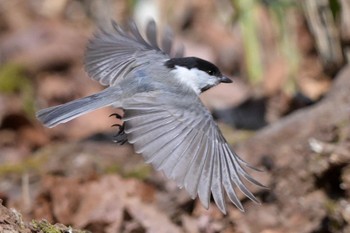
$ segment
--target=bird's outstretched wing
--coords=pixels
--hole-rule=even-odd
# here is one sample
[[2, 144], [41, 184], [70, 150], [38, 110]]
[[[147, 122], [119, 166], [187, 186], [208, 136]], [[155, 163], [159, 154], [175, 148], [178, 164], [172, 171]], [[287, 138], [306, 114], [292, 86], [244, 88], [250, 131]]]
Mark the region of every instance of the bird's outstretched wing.
[[166, 29], [159, 46], [155, 21], [151, 21], [147, 24], [146, 31], [146, 39], [142, 36], [134, 22], [130, 22], [127, 30], [122, 29], [118, 24], [112, 21], [113, 31], [106, 31], [102, 29], [92, 38], [88, 44], [85, 57], [85, 68], [90, 77], [98, 81], [103, 85], [113, 85], [119, 82], [127, 74], [134, 69], [142, 68], [143, 65], [151, 61], [158, 60], [164, 60], [168, 58], [182, 56], [184, 50], [173, 51], [173, 38], [170, 28]]
[[264, 187], [247, 173], [244, 168], [250, 166], [236, 155], [230, 148], [209, 112], [195, 95], [186, 97], [190, 102], [178, 101], [184, 98], [183, 94], [173, 94], [157, 92], [150, 92], [136, 95], [124, 102], [123, 107], [125, 111], [125, 129], [130, 143], [134, 145], [135, 151], [143, 156], [147, 163], [151, 163], [156, 169], [161, 170], [170, 178], [175, 180], [180, 187], [184, 187], [194, 199], [198, 195], [203, 205], [208, 209], [211, 193], [215, 202], [222, 212], [226, 214], [225, 193], [229, 196], [230, 201], [243, 211], [243, 207], [236, 194], [235, 187], [256, 203], [258, 201], [245, 185], [243, 179], [261, 187]]

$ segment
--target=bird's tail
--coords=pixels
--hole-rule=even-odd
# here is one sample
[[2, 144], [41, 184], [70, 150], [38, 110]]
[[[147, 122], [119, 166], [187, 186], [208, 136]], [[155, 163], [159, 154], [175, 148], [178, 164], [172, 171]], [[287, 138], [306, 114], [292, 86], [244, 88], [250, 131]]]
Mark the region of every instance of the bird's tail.
[[98, 109], [107, 106], [114, 105], [118, 106], [118, 97], [120, 97], [120, 89], [114, 87], [110, 87], [98, 93], [60, 105], [40, 110], [36, 113], [36, 117], [46, 126], [51, 128], [59, 124], [67, 122], [75, 118], [84, 114]]

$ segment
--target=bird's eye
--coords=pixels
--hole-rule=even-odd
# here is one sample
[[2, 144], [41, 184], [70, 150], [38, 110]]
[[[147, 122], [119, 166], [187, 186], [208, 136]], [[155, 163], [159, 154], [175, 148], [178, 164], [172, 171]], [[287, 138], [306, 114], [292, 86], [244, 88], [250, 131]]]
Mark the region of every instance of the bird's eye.
[[208, 70], [207, 72], [209, 75], [213, 75], [213, 71], [212, 70]]

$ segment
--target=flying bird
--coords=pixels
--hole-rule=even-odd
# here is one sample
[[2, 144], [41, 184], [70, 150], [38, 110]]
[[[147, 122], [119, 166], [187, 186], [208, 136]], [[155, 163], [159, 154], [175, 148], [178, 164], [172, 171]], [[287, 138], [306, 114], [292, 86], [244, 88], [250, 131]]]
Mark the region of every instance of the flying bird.
[[[147, 25], [144, 38], [134, 22], [130, 22], [126, 30], [113, 21], [111, 30], [99, 30], [88, 44], [85, 57], [85, 69], [90, 77], [107, 87], [98, 93], [60, 105], [37, 111], [37, 117], [46, 127], [53, 127], [60, 124], [97, 109], [108, 106], [124, 109], [123, 124], [119, 133], [122, 141], [127, 141], [133, 145], [135, 152], [141, 155], [147, 163], [151, 163], [156, 170], [162, 170], [167, 177], [176, 181], [179, 187], [184, 187], [192, 198], [198, 197], [205, 208], [209, 208], [211, 195], [220, 210], [226, 214], [226, 195], [235, 206], [244, 211], [243, 207], [236, 193], [237, 189], [254, 202], [259, 203], [256, 197], [250, 192], [243, 181], [247, 181], [261, 187], [265, 187], [246, 172], [245, 167], [255, 169], [235, 154], [223, 136], [209, 111], [202, 103], [199, 97], [201, 93], [221, 83], [230, 83], [230, 79], [222, 75], [218, 67], [208, 61], [195, 57], [182, 57], [182, 50], [173, 50], [172, 35], [168, 29], [159, 44], [155, 21], [150, 21]], [[113, 115], [122, 118], [117, 113]]]

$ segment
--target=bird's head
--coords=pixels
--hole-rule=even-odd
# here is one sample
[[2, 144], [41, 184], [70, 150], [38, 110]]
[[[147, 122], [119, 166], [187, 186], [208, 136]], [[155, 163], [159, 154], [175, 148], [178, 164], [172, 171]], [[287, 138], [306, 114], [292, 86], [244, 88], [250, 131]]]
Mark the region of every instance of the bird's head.
[[222, 75], [218, 67], [211, 63], [205, 60], [195, 57], [186, 57], [182, 58], [174, 58], [170, 59], [165, 62], [165, 66], [171, 70], [176, 78], [182, 83], [193, 89], [197, 94], [201, 93], [220, 83], [231, 83], [232, 81], [228, 78]]

